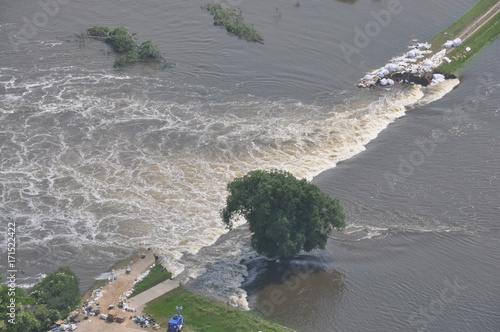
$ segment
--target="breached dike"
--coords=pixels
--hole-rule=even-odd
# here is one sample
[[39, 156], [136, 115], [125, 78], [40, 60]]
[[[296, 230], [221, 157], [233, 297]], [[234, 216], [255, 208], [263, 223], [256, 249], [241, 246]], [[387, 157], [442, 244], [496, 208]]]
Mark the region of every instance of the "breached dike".
[[[400, 82], [410, 84], [416, 84], [424, 86], [434, 83], [441, 82], [446, 79], [456, 78], [456, 76], [440, 72], [437, 68], [445, 61], [450, 62], [451, 60], [446, 57], [446, 49], [443, 49], [436, 53], [429, 56], [433, 51], [430, 51], [431, 45], [428, 43], [418, 43], [409, 47], [410, 50], [405, 54], [391, 59], [386, 65], [367, 74], [358, 82], [358, 87], [365, 88], [373, 87], [378, 85], [383, 86], [390, 86]], [[456, 47], [462, 44], [458, 38], [451, 42], [450, 47]]]

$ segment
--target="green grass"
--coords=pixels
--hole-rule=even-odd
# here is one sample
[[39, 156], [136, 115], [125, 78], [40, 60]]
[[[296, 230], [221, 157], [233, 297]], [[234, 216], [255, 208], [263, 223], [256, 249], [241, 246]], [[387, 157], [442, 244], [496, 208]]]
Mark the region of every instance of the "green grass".
[[[463, 67], [476, 55], [484, 48], [500, 35], [500, 14], [497, 14], [492, 20], [475, 33], [458, 47], [453, 49], [447, 56], [452, 60], [450, 64], [446, 62], [439, 66], [439, 69], [447, 73], [454, 74], [458, 74]], [[469, 46], [471, 50], [467, 53], [466, 49]]]
[[160, 283], [166, 280], [171, 278], [172, 274], [168, 271], [164, 269], [164, 267], [160, 264], [156, 264], [145, 277], [135, 285], [134, 289], [132, 293], [129, 297], [130, 298], [137, 295], [150, 288], [155, 286]]
[[432, 45], [431, 50], [435, 52], [440, 50], [444, 44], [448, 40], [452, 40], [464, 30], [468, 26], [476, 19], [482, 15], [498, 2], [498, 0], [480, 0], [466, 12], [450, 25], [427, 41]]
[[290, 330], [275, 323], [264, 319], [252, 312], [242, 311], [210, 300], [202, 296], [196, 295], [179, 287], [171, 291], [147, 304], [144, 310], [146, 314], [153, 315], [162, 328], [166, 328], [168, 321], [173, 314], [177, 313], [176, 306], [183, 306], [182, 314], [184, 318], [185, 329], [182, 331], [195, 332], [212, 332], [257, 331], [261, 330], [267, 332], [289, 332]]

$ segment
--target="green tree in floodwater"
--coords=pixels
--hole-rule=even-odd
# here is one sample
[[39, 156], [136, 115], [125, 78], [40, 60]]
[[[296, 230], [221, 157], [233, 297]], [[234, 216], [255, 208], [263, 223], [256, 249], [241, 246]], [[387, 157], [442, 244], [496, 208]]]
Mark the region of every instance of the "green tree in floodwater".
[[242, 11], [231, 7], [222, 7], [221, 3], [212, 3], [200, 7], [203, 9], [207, 9], [213, 17], [214, 21], [214, 25], [224, 27], [228, 33], [249, 41], [253, 41], [263, 43], [263, 39], [259, 32], [250, 24], [245, 24], [242, 15]]
[[138, 47], [138, 55], [139, 59], [143, 59], [146, 60], [151, 59], [155, 61], [158, 61], [163, 59], [161, 52], [158, 47], [149, 40], [144, 42]]
[[115, 52], [121, 55], [115, 60], [114, 65], [115, 68], [121, 68], [130, 63], [134, 63], [138, 61], [161, 62], [166, 62], [160, 51], [157, 45], [153, 44], [150, 40], [146, 41], [139, 45], [138, 45], [134, 34], [130, 34], [127, 29], [123, 27], [119, 27], [112, 30], [107, 27], [95, 26], [87, 29], [87, 36], [101, 40], [110, 45], [114, 52]]
[[233, 219], [238, 216], [243, 216], [247, 220], [251, 233], [251, 244], [257, 253], [273, 258], [282, 258], [293, 257], [303, 250], [307, 252], [316, 249], [324, 249], [328, 238], [334, 228], [341, 229], [345, 227], [345, 216], [338, 200], [322, 193], [318, 187], [303, 179], [299, 180], [288, 172], [275, 170], [271, 171], [255, 170], [240, 178], [235, 179], [226, 186], [229, 192], [226, 203], [226, 207], [220, 212], [223, 221], [230, 230], [233, 226]]
[[109, 32], [109, 36], [104, 40], [112, 47], [115, 52], [120, 53], [127, 53], [135, 49], [137, 44], [135, 38], [135, 34], [129, 34], [126, 28], [122, 27], [119, 27]]

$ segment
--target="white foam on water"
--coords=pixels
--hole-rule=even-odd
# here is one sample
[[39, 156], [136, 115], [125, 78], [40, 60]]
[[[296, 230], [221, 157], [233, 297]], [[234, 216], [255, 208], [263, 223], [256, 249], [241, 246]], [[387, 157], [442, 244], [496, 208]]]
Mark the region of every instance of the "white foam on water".
[[428, 104], [432, 102], [440, 99], [455, 88], [460, 82], [459, 79], [449, 79], [439, 83], [432, 84], [424, 88], [423, 88], [425, 92], [423, 97], [414, 104], [414, 106], [420, 106]]
[[[184, 254], [196, 254], [201, 248], [212, 245], [226, 230], [221, 223], [219, 213], [224, 204], [227, 182], [254, 169], [282, 169], [307, 179], [364, 150], [366, 145], [394, 120], [404, 115], [406, 108], [437, 100], [455, 86], [448, 81], [426, 88], [414, 86], [360, 94], [349, 99], [342, 95], [332, 97], [331, 104], [308, 104], [293, 100], [271, 101], [251, 96], [221, 97], [226, 92], [195, 86], [176, 87], [172, 82], [95, 72], [75, 72], [69, 68], [56, 72], [38, 72], [26, 79], [16, 77], [16, 72], [7, 70], [0, 81], [7, 93], [0, 98], [1, 119], [5, 129], [0, 134], [0, 164], [1, 202], [21, 227], [25, 246], [47, 249], [47, 255], [69, 257], [75, 252], [85, 251], [95, 255], [110, 248], [154, 247], [164, 258], [164, 265], [177, 276], [186, 267], [179, 261]], [[248, 308], [244, 294], [238, 287], [238, 280], [228, 284], [229, 289], [216, 289], [240, 307]], [[235, 275], [242, 275], [244, 269], [239, 264], [240, 254], [221, 259], [225, 252], [217, 257], [237, 269]], [[190, 91], [203, 91], [203, 97], [177, 102]], [[201, 271], [186, 271], [191, 278], [197, 278], [205, 272]], [[143, 84], [136, 88], [137, 79]], [[369, 237], [377, 236], [377, 229]]]

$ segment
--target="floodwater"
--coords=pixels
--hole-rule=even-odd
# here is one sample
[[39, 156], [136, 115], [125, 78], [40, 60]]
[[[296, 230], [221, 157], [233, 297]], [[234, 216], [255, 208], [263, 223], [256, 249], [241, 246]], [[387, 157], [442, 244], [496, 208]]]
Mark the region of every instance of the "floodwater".
[[[5, 235], [7, 221], [16, 223], [18, 282], [27, 285], [60, 266], [70, 266], [79, 276], [84, 289], [114, 261], [141, 247], [152, 247], [162, 255], [166, 266], [191, 288], [243, 308], [252, 308], [284, 324], [306, 331], [447, 331], [493, 331], [500, 330], [498, 272], [500, 193], [498, 170], [500, 120], [498, 106], [498, 41], [470, 63], [458, 80], [426, 88], [410, 86], [363, 90], [354, 87], [360, 77], [406, 50], [415, 40], [425, 41], [469, 8], [475, 1], [276, 1], [229, 0], [226, 4], [241, 7], [246, 21], [254, 24], [264, 37], [264, 45], [239, 40], [213, 25], [210, 15], [199, 7], [206, 2], [60, 1], [44, 6], [26, 0], [0, 3], [0, 216]], [[269, 262], [255, 257], [248, 246], [248, 233], [244, 226], [227, 233], [219, 219], [228, 180], [258, 168], [280, 168], [309, 179], [327, 193], [340, 199], [347, 212], [349, 227], [331, 237], [327, 249], [289, 262]], [[114, 57], [104, 43], [74, 37], [93, 25], [126, 26], [141, 41], [151, 39], [164, 53], [170, 68], [141, 64], [119, 71], [112, 69]], [[370, 36], [361, 43], [357, 31], [366, 31]], [[347, 47], [356, 48], [355, 53], [345, 53]]]
[[271, 269], [262, 263], [254, 263], [260, 281], [252, 283], [250, 300], [262, 313], [306, 331], [500, 331], [500, 288], [497, 281], [500, 263], [500, 202], [499, 159], [500, 153], [498, 84], [495, 80], [499, 67], [494, 60], [500, 46], [498, 41], [472, 62], [463, 73], [460, 85], [440, 100], [426, 106], [414, 108], [387, 128], [360, 154], [315, 177], [313, 181], [329, 194], [339, 197], [348, 216], [349, 224], [345, 232], [334, 234], [325, 252], [281, 265], [271, 279], [267, 274]]

